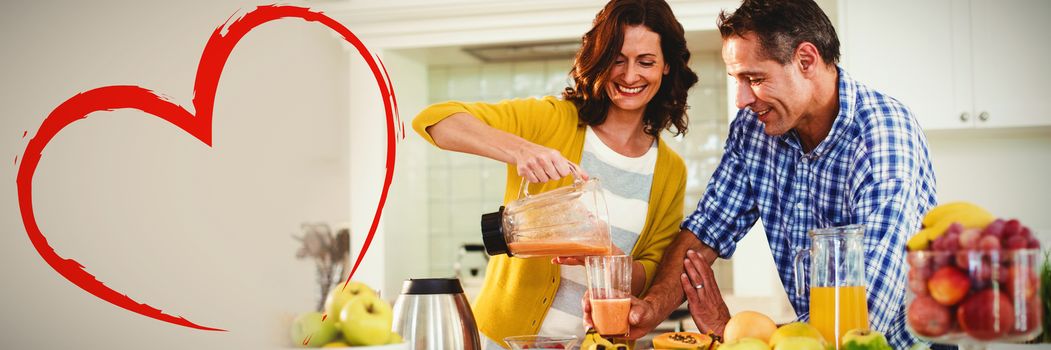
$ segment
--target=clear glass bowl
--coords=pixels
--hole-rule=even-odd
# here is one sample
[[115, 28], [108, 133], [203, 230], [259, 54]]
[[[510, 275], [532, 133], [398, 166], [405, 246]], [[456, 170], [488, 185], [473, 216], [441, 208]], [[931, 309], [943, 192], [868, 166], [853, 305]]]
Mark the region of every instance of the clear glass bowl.
[[1040, 249], [1010, 250], [913, 251], [907, 254], [908, 265], [906, 311], [908, 331], [920, 338], [934, 343], [957, 344], [967, 348], [982, 348], [986, 343], [1001, 342], [1024, 342], [1040, 335], [1042, 323], [1039, 270], [1042, 263], [1043, 254]]
[[578, 338], [571, 335], [563, 336], [522, 335], [524, 336], [514, 336], [503, 338], [513, 350], [538, 349], [573, 349], [577, 342]]

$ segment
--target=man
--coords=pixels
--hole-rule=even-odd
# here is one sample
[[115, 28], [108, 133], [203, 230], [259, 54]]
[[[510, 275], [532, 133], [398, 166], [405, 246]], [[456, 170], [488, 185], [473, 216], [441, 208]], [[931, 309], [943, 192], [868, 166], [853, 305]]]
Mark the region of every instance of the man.
[[[724, 155], [694, 213], [685, 219], [680, 234], [664, 256], [652, 287], [641, 300], [633, 300], [630, 318], [632, 338], [640, 337], [658, 325], [686, 298], [698, 329], [721, 334], [729, 315], [709, 267], [716, 257], [731, 258], [738, 241], [761, 217], [783, 285], [790, 291], [795, 282], [792, 267], [793, 252], [810, 247], [807, 231], [814, 228], [855, 224], [864, 224], [865, 268], [870, 327], [886, 334], [893, 348], [904, 349], [918, 341], [905, 330], [905, 241], [920, 228], [921, 216], [935, 204], [935, 180], [924, 135], [908, 109], [897, 101], [857, 82], [837, 66], [840, 44], [829, 19], [812, 0], [745, 1], [733, 14], [721, 13], [717, 23], [723, 39], [722, 55], [729, 75], [736, 79], [737, 116], [731, 124]], [[791, 303], [800, 320], [808, 320], [809, 298], [789, 293]]]

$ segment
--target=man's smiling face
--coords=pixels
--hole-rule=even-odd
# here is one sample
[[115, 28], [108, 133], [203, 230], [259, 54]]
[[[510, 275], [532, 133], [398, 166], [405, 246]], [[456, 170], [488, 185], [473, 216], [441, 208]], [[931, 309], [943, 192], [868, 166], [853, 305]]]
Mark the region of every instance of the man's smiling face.
[[796, 127], [807, 118], [807, 108], [812, 92], [801, 73], [798, 60], [794, 58], [789, 64], [783, 65], [761, 53], [760, 43], [755, 33], [748, 33], [743, 36], [734, 36], [724, 39], [722, 53], [728, 74], [736, 80], [736, 106], [740, 109], [747, 108], [756, 113], [759, 119], [765, 126], [765, 133], [769, 135], [782, 135]]

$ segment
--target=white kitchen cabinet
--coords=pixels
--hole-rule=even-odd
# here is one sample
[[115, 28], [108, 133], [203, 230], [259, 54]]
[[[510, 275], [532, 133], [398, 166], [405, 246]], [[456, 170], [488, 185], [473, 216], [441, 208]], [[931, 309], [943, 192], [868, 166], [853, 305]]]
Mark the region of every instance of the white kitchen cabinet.
[[[971, 2], [971, 44], [974, 70], [974, 109], [979, 115], [978, 124], [984, 123], [993, 126], [1018, 126], [1051, 125], [1051, 115], [1044, 104], [1051, 96], [1051, 67], [1046, 63], [1051, 54], [1051, 23], [1047, 18], [1051, 13], [1051, 0], [978, 1]], [[983, 121], [980, 113], [988, 113], [988, 119]]]
[[839, 3], [840, 36], [843, 48], [843, 65], [855, 78], [900, 100], [911, 108], [925, 129], [951, 129], [983, 127], [1051, 126], [1051, 115], [1042, 110], [1041, 101], [1051, 97], [1051, 69], [1042, 61], [1051, 54], [1051, 41], [1046, 37], [1051, 31], [1051, 23], [1043, 19], [1051, 13], [1051, 1], [1035, 0], [986, 1], [980, 0], [887, 0], [883, 1], [843, 0]]

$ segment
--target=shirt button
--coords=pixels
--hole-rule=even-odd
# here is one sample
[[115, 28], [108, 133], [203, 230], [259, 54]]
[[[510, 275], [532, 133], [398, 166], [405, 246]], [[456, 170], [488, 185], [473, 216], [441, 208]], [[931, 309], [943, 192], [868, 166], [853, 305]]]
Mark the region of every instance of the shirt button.
[[804, 208], [804, 203], [800, 202], [796, 204], [796, 208], [801, 210], [802, 209]]

